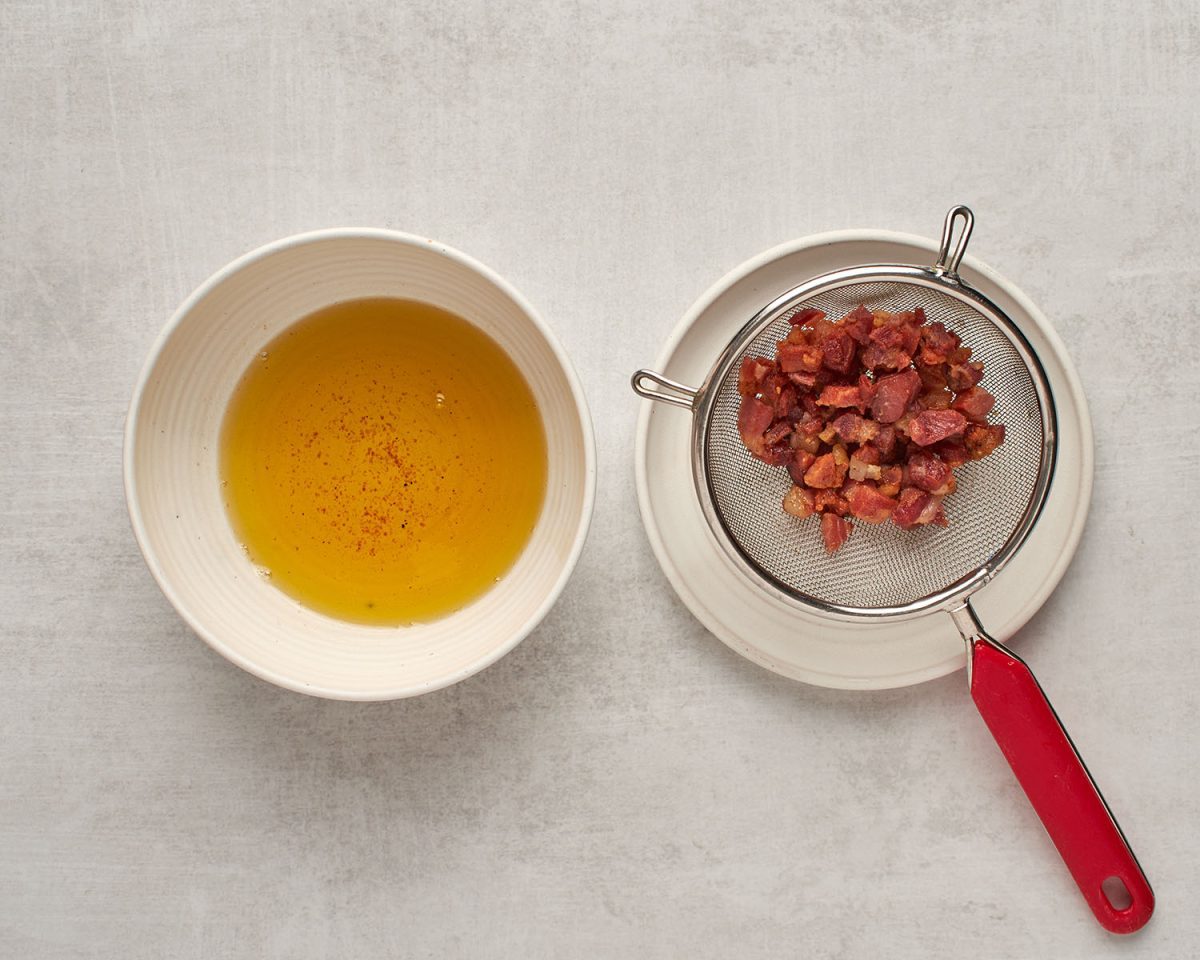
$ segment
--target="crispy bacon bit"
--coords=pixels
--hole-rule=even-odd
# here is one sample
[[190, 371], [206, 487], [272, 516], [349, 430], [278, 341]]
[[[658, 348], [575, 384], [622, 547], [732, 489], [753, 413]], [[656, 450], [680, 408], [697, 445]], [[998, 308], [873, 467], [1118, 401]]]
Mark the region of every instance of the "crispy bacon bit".
[[821, 450], [822, 442], [818, 436], [802, 434], [798, 429], [792, 436], [790, 443], [795, 449], [804, 451], [815, 456]]
[[879, 451], [883, 462], [887, 463], [893, 461], [898, 453], [898, 440], [895, 426], [883, 426], [874, 440], [874, 444]]
[[852, 454], [850, 458], [848, 474], [851, 480], [860, 481], [867, 479], [878, 480], [882, 476], [881, 457], [878, 449], [868, 443], [861, 446]]
[[995, 398], [980, 385], [984, 370], [958, 336], [940, 323], [927, 323], [923, 310], [895, 313], [869, 310], [862, 304], [836, 322], [819, 310], [805, 309], [792, 316], [788, 336], [776, 344], [776, 358], [747, 356], [739, 366], [738, 432], [751, 455], [769, 465], [785, 467], [793, 483], [783, 501], [783, 511], [799, 520], [819, 512], [827, 551], [834, 552], [852, 532], [851, 518], [870, 523], [892, 522], [903, 528], [947, 524], [941, 499], [956, 492], [955, 468], [988, 455], [1004, 440], [1004, 426], [987, 423]]
[[953, 395], [943, 387], [926, 391], [919, 397], [917, 402], [926, 410], [944, 410], [950, 408], [954, 399]]
[[966, 430], [964, 437], [964, 444], [972, 460], [979, 460], [990, 454], [1005, 440], [1005, 427], [1001, 425], [987, 425], [971, 424]]
[[[906, 487], [902, 490], [898, 505], [892, 513], [892, 521], [903, 530], [932, 523], [944, 524], [944, 518], [940, 498], [913, 487]], [[943, 522], [939, 523], [939, 517]]]
[[902, 313], [894, 315], [873, 331], [870, 336], [870, 341], [885, 347], [898, 349], [911, 356], [921, 342], [921, 332], [915, 322], [915, 315], [911, 313]]
[[841, 444], [834, 444], [832, 448], [832, 454], [837, 474], [838, 486], [845, 480], [849, 464], [849, 457], [845, 446]]
[[777, 347], [780, 368], [785, 374], [800, 373], [814, 374], [821, 369], [823, 357], [821, 348], [802, 343], [783, 341]]
[[793, 485], [785, 496], [782, 505], [784, 511], [792, 516], [802, 519], [816, 513], [813, 492], [798, 485]]
[[761, 398], [769, 402], [773, 402], [785, 385], [790, 382], [785, 374], [776, 367], [764, 377], [759, 391]]
[[825, 319], [826, 315], [823, 311], [813, 308], [807, 308], [796, 312], [788, 321], [794, 326], [797, 327], [817, 321]]
[[979, 423], [985, 422], [988, 414], [994, 405], [995, 399], [992, 394], [983, 388], [975, 386], [958, 393], [953, 403], [953, 408], [963, 414], [967, 419]]
[[812, 465], [816, 458], [814, 454], [802, 449], [797, 449], [787, 465], [788, 472], [792, 479], [794, 484], [802, 484], [804, 475]]
[[832, 453], [827, 453], [816, 458], [814, 462], [805, 473], [803, 477], [804, 483], [808, 486], [815, 489], [826, 489], [840, 486], [842, 481], [838, 476], [838, 469]]
[[840, 408], [855, 407], [859, 406], [860, 400], [859, 388], [855, 385], [830, 385], [825, 387], [818, 398], [817, 403], [822, 406]]
[[859, 406], [860, 412], [865, 412], [872, 402], [875, 392], [875, 382], [869, 378], [864, 374], [859, 375], [858, 385], [860, 396], [860, 402]]
[[793, 451], [787, 443], [766, 445], [763, 454], [759, 459], [770, 466], [785, 467], [790, 463], [794, 456]]
[[873, 445], [869, 443], [865, 443], [860, 446], [854, 454], [852, 458], [857, 458], [862, 462], [867, 464], [880, 465], [882, 462], [882, 458], [878, 449]]
[[952, 469], [936, 455], [922, 451], [917, 451], [910, 456], [907, 462], [909, 481], [915, 486], [929, 493], [937, 493], [944, 490], [952, 476]]
[[823, 354], [822, 363], [825, 367], [835, 372], [844, 374], [849, 372], [854, 363], [856, 350], [856, 346], [852, 338], [843, 330], [835, 330], [819, 342]]
[[933, 524], [942, 527], [948, 526], [948, 521], [945, 515], [941, 498], [940, 496], [935, 495], [931, 497], [931, 501], [917, 518], [916, 525]]
[[849, 478], [854, 481], [874, 480], [879, 481], [882, 476], [882, 466], [868, 463], [859, 459], [857, 453], [851, 456], [848, 472]]
[[949, 466], [954, 469], [968, 462], [971, 458], [969, 451], [961, 440], [945, 440], [931, 446], [929, 450], [940, 458]]
[[878, 423], [867, 419], [857, 414], [848, 412], [837, 417], [831, 424], [839, 438], [844, 442], [863, 443], [871, 441], [879, 434], [880, 428]]
[[878, 524], [888, 520], [897, 506], [897, 501], [881, 493], [874, 483], [866, 482], [854, 483], [851, 489], [846, 493], [851, 515], [867, 523]]
[[825, 489], [814, 491], [814, 500], [816, 508], [819, 512], [832, 512], [843, 517], [849, 510], [848, 500], [841, 496], [839, 490]]
[[921, 333], [915, 321], [915, 315], [911, 313], [902, 313], [893, 315], [875, 328], [869, 336], [870, 341], [863, 353], [863, 364], [871, 369], [903, 370], [909, 366], [920, 341]]
[[966, 426], [966, 420], [963, 414], [956, 410], [928, 410], [920, 413], [912, 419], [908, 426], [908, 437], [919, 446], [928, 446], [942, 440], [962, 434]]
[[758, 393], [764, 377], [774, 369], [774, 361], [761, 357], [748, 357], [742, 361], [739, 373], [738, 391], [743, 397], [752, 396]]
[[925, 390], [931, 390], [945, 388], [948, 384], [948, 376], [946, 364], [928, 365], [918, 362], [915, 367]]
[[846, 542], [852, 531], [850, 523], [833, 513], [823, 513], [821, 519], [821, 531], [827, 553], [831, 554], [835, 552]]
[[772, 408], [752, 395], [743, 399], [739, 409], [738, 423], [739, 433], [748, 451], [754, 456], [760, 458], [765, 447], [763, 437], [773, 418]]
[[874, 315], [861, 304], [843, 319], [844, 329], [851, 338], [860, 344], [866, 344], [870, 334], [874, 327]]
[[782, 441], [788, 440], [793, 432], [793, 428], [791, 424], [782, 420], [777, 420], [773, 425], [766, 430], [763, 438], [766, 445], [771, 446], [777, 445]]
[[962, 340], [955, 333], [947, 331], [944, 325], [938, 321], [921, 328], [921, 339], [922, 347], [920, 357], [921, 364], [929, 366], [945, 363], [960, 345]]
[[797, 434], [809, 437], [815, 437], [822, 432], [825, 426], [825, 421], [819, 416], [815, 416], [807, 412], [803, 412], [796, 421], [795, 428]]
[[962, 392], [976, 386], [983, 377], [983, 365], [977, 362], [972, 363], [961, 363], [948, 365], [946, 375], [948, 386], [955, 392]]
[[877, 379], [875, 393], [871, 403], [871, 410], [875, 419], [881, 423], [893, 423], [901, 417], [916, 397], [921, 387], [920, 378], [914, 370], [910, 369]]
[[863, 351], [862, 358], [864, 365], [872, 371], [888, 370], [900, 370], [910, 359], [901, 351], [895, 348], [888, 348], [876, 343], [868, 343]]
[[881, 467], [881, 474], [878, 484], [878, 488], [881, 493], [889, 497], [896, 497], [899, 493], [902, 485], [903, 469], [900, 465]]

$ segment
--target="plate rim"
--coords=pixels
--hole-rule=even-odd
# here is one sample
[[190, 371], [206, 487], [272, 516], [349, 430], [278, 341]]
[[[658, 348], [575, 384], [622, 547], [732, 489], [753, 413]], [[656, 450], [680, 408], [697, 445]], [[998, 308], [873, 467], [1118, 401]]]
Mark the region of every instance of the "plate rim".
[[[755, 647], [720, 620], [690, 586], [670, 555], [652, 508], [646, 462], [648, 435], [655, 403], [642, 400], [635, 436], [635, 485], [642, 524], [658, 564], [684, 606], [714, 636], [742, 656], [778, 674], [815, 686], [839, 689], [885, 689], [908, 686], [945, 676], [966, 666], [965, 650], [932, 664], [892, 674], [863, 677], [836, 674], [782, 663]], [[1009, 619], [1010, 635], [1024, 626], [1056, 589], [1076, 553], [1088, 515], [1094, 483], [1094, 438], [1092, 422], [1082, 385], [1063, 340], [1041, 309], [1018, 287], [996, 270], [969, 254], [963, 258], [964, 266], [1003, 290], [1029, 315], [1060, 361], [1067, 391], [1071, 394], [1080, 433], [1080, 476], [1076, 509], [1050, 569]], [[936, 254], [937, 244], [925, 237], [893, 230], [857, 228], [820, 232], [777, 244], [738, 264], [710, 286], [691, 304], [671, 331], [656, 356], [654, 369], [662, 372], [699, 319], [727, 290], [762, 268], [782, 258], [814, 248], [849, 243], [874, 243], [910, 246]], [[822, 623], [825, 619], [796, 614], [807, 622]]]

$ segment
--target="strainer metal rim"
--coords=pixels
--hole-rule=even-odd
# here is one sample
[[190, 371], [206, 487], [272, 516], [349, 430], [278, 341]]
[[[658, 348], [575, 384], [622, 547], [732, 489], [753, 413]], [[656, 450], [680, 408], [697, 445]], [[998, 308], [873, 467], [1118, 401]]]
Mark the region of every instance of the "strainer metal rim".
[[[692, 409], [691, 471], [696, 494], [711, 537], [742, 575], [786, 604], [845, 621], [908, 619], [960, 605], [973, 593], [992, 579], [1007, 563], [1025, 541], [1040, 515], [1053, 478], [1057, 447], [1054, 395], [1039, 358], [1019, 328], [995, 303], [956, 276], [939, 269], [905, 264], [868, 264], [827, 272], [789, 289], [762, 308], [731, 339], [698, 388], [692, 389], [666, 381], [664, 385], [682, 391], [689, 399], [673, 401]], [[708, 434], [719, 385], [750, 343], [773, 322], [800, 303], [838, 288], [866, 282], [900, 282], [927, 288], [951, 296], [980, 313], [1004, 334], [1026, 365], [1037, 393], [1042, 420], [1042, 466], [1020, 520], [1000, 549], [974, 570], [936, 591], [903, 605], [866, 607], [839, 604], [798, 591], [764, 570], [740, 547], [715, 505], [715, 493], [707, 469]], [[660, 399], [672, 401], [668, 394], [658, 394]]]

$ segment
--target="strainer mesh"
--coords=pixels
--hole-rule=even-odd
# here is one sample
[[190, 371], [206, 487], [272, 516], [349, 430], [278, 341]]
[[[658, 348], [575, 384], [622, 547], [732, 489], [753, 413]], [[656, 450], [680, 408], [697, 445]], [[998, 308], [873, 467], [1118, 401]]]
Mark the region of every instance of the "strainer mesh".
[[[1035, 383], [1021, 354], [989, 318], [949, 294], [909, 283], [872, 281], [853, 284], [820, 294], [791, 307], [746, 346], [715, 389], [703, 454], [708, 487], [721, 526], [751, 564], [794, 594], [841, 606], [872, 608], [905, 606], [937, 592], [985, 565], [1015, 533], [1036, 490], [1043, 457], [1042, 411]], [[943, 502], [949, 526], [904, 531], [889, 523], [877, 526], [857, 522], [850, 540], [832, 556], [825, 554], [817, 517], [798, 520], [783, 513], [780, 502], [792, 483], [785, 470], [758, 462], [745, 450], [737, 431], [739, 366], [744, 356], [775, 356], [776, 343], [791, 329], [787, 318], [802, 308], [818, 308], [835, 320], [861, 303], [872, 309], [899, 311], [922, 307], [930, 321], [941, 321], [973, 350], [972, 358], [985, 364], [982, 385], [997, 397], [989, 421], [1006, 425], [1006, 441], [986, 459], [957, 468], [958, 490]]]

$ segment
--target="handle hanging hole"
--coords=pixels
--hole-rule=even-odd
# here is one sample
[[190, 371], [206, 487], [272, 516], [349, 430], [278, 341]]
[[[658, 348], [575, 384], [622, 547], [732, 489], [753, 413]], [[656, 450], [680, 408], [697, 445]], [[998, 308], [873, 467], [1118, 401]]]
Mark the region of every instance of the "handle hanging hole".
[[[973, 228], [974, 219], [972, 211], [966, 206], [960, 204], [952, 207], [945, 218], [937, 262], [933, 269], [939, 275], [943, 274], [952, 279], [956, 278], [958, 269], [967, 247]], [[951, 254], [955, 223], [958, 219], [962, 221], [962, 227]]]
[[1105, 898], [1114, 910], [1121, 911], [1128, 909], [1133, 904], [1132, 896], [1122, 879], [1115, 874], [1105, 879], [1100, 886]]

